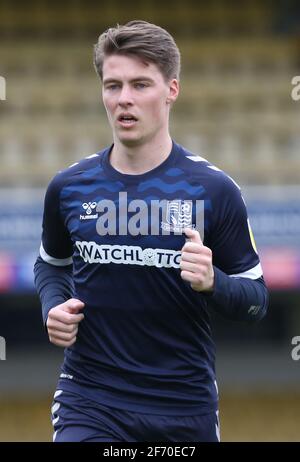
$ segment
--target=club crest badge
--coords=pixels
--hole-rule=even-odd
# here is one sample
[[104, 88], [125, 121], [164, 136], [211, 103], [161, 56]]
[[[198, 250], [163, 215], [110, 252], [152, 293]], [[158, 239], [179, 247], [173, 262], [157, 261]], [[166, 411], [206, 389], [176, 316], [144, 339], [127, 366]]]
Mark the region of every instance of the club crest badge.
[[174, 200], [167, 202], [166, 213], [165, 221], [162, 222], [162, 229], [170, 231], [179, 232], [179, 233], [183, 231], [183, 229], [188, 227], [193, 228], [192, 219], [193, 204], [191, 200]]

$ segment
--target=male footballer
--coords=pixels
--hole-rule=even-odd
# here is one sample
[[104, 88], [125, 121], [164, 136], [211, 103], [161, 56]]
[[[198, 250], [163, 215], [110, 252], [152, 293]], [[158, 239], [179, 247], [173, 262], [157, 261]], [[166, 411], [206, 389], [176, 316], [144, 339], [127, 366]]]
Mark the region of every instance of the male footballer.
[[108, 29], [99, 38], [94, 50], [94, 63], [102, 85], [102, 98], [112, 132], [112, 144], [58, 173], [49, 184], [45, 198], [41, 248], [35, 266], [36, 287], [41, 299], [44, 320], [51, 343], [66, 348], [52, 408], [54, 441], [135, 442], [184, 442], [219, 441], [218, 392], [215, 371], [215, 348], [211, 333], [210, 318], [213, 310], [232, 320], [247, 322], [259, 321], [267, 313], [268, 295], [240, 189], [230, 177], [199, 155], [190, 152], [171, 138], [169, 130], [169, 115], [179, 93], [180, 53], [171, 35], [162, 28], [144, 21], [132, 21], [127, 24]]

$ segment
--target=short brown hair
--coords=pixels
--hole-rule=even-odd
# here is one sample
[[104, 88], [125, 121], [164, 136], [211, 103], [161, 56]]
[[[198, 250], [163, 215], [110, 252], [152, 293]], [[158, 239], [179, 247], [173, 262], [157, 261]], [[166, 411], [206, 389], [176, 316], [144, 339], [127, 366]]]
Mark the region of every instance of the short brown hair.
[[151, 62], [157, 65], [166, 81], [175, 78], [179, 80], [180, 66], [180, 53], [176, 44], [172, 36], [164, 29], [156, 25], [140, 20], [133, 20], [124, 25], [118, 25], [114, 28], [110, 28], [100, 35], [98, 42], [94, 47], [94, 65], [97, 73], [102, 81], [103, 75], [103, 67], [104, 57], [116, 54], [139, 57], [147, 62]]

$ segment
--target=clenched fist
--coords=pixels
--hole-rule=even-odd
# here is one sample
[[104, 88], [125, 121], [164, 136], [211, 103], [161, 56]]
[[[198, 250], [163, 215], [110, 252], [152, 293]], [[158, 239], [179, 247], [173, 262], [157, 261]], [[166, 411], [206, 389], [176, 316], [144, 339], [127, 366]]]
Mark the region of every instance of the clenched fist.
[[68, 347], [75, 343], [78, 330], [78, 324], [84, 319], [84, 315], [80, 311], [85, 307], [84, 303], [77, 299], [72, 298], [61, 304], [49, 310], [46, 324], [50, 341], [52, 343], [58, 346]]

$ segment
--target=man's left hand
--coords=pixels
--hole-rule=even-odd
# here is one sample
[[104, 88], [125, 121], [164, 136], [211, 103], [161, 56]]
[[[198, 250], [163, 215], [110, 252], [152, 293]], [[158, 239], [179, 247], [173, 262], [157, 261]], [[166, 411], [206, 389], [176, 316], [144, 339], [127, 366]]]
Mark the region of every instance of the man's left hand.
[[212, 252], [210, 248], [204, 246], [198, 231], [190, 228], [185, 228], [184, 232], [188, 240], [183, 247], [181, 253], [181, 259], [180, 266], [182, 279], [191, 283], [191, 287], [196, 291], [212, 291], [214, 286], [214, 272], [212, 262]]

